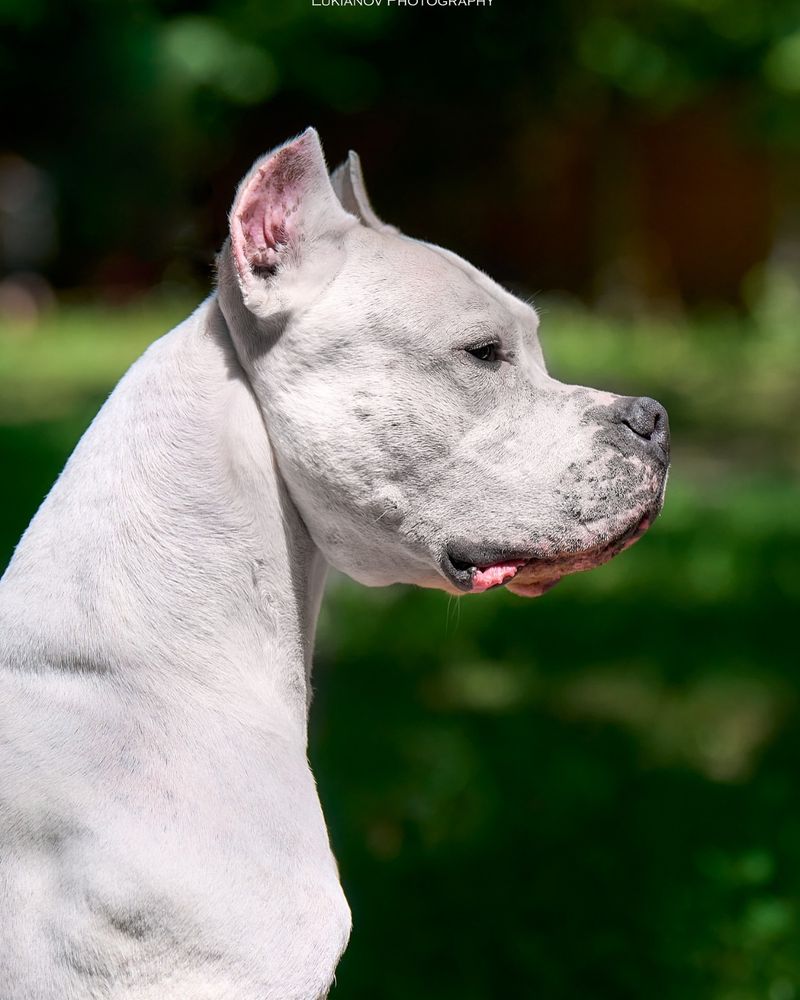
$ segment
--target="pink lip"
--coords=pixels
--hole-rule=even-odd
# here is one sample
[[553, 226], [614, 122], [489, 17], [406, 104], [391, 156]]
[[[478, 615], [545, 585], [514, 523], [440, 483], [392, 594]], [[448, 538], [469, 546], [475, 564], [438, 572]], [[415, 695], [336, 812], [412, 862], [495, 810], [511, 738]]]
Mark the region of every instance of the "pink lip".
[[498, 563], [483, 567], [477, 567], [473, 574], [471, 589], [473, 593], [480, 593], [492, 587], [500, 585], [513, 578], [519, 569], [526, 564], [526, 560], [514, 560]]
[[607, 543], [576, 553], [567, 554], [548, 559], [513, 559], [478, 567], [473, 571], [471, 593], [480, 593], [509, 582], [524, 568], [528, 571], [522, 574], [522, 582], [511, 586], [512, 591], [525, 596], [539, 596], [551, 588], [565, 575], [590, 569], [600, 565], [636, 542], [646, 531], [652, 522], [651, 515], [644, 515], [631, 531], [615, 542]]

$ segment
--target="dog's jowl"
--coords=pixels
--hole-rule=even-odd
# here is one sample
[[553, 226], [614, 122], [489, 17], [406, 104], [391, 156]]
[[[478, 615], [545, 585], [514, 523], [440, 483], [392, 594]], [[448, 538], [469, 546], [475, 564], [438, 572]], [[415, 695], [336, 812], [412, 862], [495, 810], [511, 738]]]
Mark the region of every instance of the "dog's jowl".
[[537, 337], [537, 313], [462, 259], [383, 224], [369, 205], [355, 154], [329, 177], [316, 133], [310, 130], [258, 161], [240, 185], [230, 216], [230, 235], [218, 258], [218, 288], [185, 322], [154, 344], [123, 378], [80, 443], [25, 534], [0, 585], [0, 997], [7, 1000], [311, 1000], [326, 996], [351, 929], [306, 753], [310, 660], [316, 619], [328, 564], [369, 586], [405, 582], [465, 595], [504, 585], [517, 594], [537, 597], [569, 573], [601, 564], [641, 536], [660, 510], [668, 465], [668, 418], [658, 403], [560, 383], [548, 375]]

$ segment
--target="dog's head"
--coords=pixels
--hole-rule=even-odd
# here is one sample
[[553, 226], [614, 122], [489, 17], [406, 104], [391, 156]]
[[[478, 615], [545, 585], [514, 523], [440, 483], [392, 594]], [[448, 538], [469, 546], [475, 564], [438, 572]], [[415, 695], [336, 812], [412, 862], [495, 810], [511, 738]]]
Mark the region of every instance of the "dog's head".
[[282, 475], [313, 539], [332, 564], [367, 585], [409, 582], [457, 592], [479, 592], [503, 583], [519, 594], [539, 595], [565, 575], [603, 563], [638, 538], [660, 511], [668, 467], [669, 436], [666, 413], [658, 403], [560, 383], [548, 375], [537, 336], [537, 312], [453, 253], [408, 237], [380, 221], [369, 204], [355, 155], [329, 178], [316, 132], [310, 130], [257, 162], [240, 187], [230, 215], [230, 239], [219, 260], [221, 295], [236, 304], [232, 332], [262, 410]]

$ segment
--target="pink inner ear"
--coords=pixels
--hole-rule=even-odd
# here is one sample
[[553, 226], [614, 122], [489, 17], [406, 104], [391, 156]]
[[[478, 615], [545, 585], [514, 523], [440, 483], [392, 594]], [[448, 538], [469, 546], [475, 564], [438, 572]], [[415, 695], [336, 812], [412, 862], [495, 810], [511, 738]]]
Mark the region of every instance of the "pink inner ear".
[[241, 250], [245, 262], [249, 268], [276, 266], [279, 258], [279, 253], [289, 241], [286, 224], [287, 206], [273, 203], [264, 191], [257, 191], [246, 202], [238, 216], [243, 238]]
[[284, 251], [296, 239], [297, 215], [303, 193], [306, 167], [302, 138], [277, 152], [258, 170], [245, 189], [236, 208], [232, 228], [232, 241], [237, 268], [243, 277], [254, 268], [272, 268], [278, 264]]

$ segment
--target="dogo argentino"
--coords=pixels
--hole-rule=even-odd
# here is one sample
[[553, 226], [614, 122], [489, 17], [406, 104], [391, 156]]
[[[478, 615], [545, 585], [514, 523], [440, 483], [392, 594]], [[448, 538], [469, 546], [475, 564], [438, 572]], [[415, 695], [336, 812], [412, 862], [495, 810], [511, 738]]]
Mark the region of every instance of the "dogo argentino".
[[355, 155], [329, 178], [316, 132], [311, 129], [258, 161], [240, 185], [230, 216], [230, 235], [218, 258], [218, 288], [186, 321], [153, 345], [122, 379], [85, 435], [25, 534], [0, 585], [0, 996], [5, 1000], [308, 1000], [326, 997], [351, 924], [306, 755], [309, 674], [315, 624], [328, 563], [368, 586], [405, 582], [464, 595], [503, 585], [518, 595], [539, 596], [566, 574], [601, 564], [641, 536], [660, 509], [668, 464], [668, 418], [658, 403], [562, 384], [548, 376], [537, 338], [537, 313], [455, 254], [402, 235], [371, 210]]

